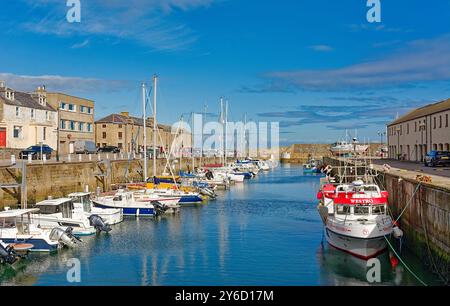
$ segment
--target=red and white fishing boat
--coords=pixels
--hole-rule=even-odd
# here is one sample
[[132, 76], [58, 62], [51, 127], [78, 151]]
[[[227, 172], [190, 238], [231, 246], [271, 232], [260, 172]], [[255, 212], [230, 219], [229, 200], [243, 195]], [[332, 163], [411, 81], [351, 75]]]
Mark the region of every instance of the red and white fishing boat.
[[318, 194], [318, 198], [320, 202], [318, 209], [325, 226], [325, 236], [329, 244], [335, 248], [351, 254], [359, 258], [367, 260], [377, 256], [387, 249], [385, 237], [391, 234], [393, 230], [393, 222], [391, 218], [387, 213], [388, 195], [387, 191], [381, 191], [379, 187], [375, 184], [369, 184], [362, 181], [356, 181], [350, 184], [324, 184]]

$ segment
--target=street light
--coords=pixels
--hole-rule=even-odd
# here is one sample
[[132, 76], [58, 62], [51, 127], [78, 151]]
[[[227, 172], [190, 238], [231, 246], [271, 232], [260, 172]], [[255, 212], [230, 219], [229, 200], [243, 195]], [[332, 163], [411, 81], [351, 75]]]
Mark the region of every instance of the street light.
[[382, 155], [384, 155], [383, 148], [384, 144], [383, 139], [384, 141], [383, 137], [387, 134], [386, 131], [379, 131], [378, 134], [380, 137], [381, 142], [380, 143], [380, 148], [381, 158], [385, 157]]

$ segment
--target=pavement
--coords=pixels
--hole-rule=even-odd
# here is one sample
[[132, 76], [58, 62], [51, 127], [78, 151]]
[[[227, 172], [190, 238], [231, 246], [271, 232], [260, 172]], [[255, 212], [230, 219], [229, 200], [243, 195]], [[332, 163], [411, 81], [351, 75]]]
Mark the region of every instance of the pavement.
[[450, 167], [425, 167], [423, 163], [414, 162], [408, 161], [402, 161], [387, 159], [379, 159], [377, 160], [372, 160], [373, 164], [380, 165], [388, 164], [390, 166], [394, 168], [405, 170], [413, 171], [436, 176], [440, 176], [450, 178]]

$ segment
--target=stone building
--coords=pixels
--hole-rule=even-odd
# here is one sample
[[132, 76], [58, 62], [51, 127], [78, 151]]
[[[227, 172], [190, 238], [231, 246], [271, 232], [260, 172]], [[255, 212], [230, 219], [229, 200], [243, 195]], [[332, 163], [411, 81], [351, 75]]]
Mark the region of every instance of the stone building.
[[[130, 116], [128, 112], [123, 112], [120, 114], [112, 114], [95, 122], [95, 137], [97, 147], [112, 146], [116, 146], [124, 152], [142, 152], [144, 146], [143, 119], [131, 116]], [[164, 150], [169, 153], [173, 140], [175, 139], [175, 135], [173, 135], [171, 126], [159, 124], [158, 125], [159, 134], [157, 138], [157, 146], [160, 151]], [[146, 122], [147, 142], [147, 147], [151, 148], [153, 145], [153, 118], [149, 118]], [[184, 133], [183, 138], [186, 142], [185, 147], [191, 146], [191, 136]]]
[[57, 111], [48, 102], [44, 87], [39, 87], [34, 93], [27, 93], [8, 88], [5, 82], [0, 82], [0, 148], [17, 149], [24, 149], [33, 145], [46, 144], [55, 150], [57, 146], [57, 128], [58, 120]]
[[74, 145], [76, 141], [82, 140], [95, 142], [94, 125], [94, 101], [61, 93], [51, 93], [46, 93], [48, 103], [54, 108], [58, 110], [59, 124], [58, 138], [59, 140], [59, 154], [70, 154], [74, 153]]
[[389, 153], [389, 158], [399, 158], [412, 161], [423, 161], [425, 155], [432, 150], [441, 150], [450, 151], [450, 124], [449, 120], [450, 112], [450, 99], [443, 101], [425, 106], [412, 111], [392, 122], [387, 126]]

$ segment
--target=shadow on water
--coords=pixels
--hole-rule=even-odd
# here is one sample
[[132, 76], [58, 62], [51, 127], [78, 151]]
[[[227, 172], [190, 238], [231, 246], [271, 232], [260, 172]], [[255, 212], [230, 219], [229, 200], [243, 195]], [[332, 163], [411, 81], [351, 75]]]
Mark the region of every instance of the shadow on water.
[[[75, 249], [65, 249], [53, 255], [32, 255], [14, 268], [0, 267], [0, 285], [72, 285], [67, 283], [68, 261], [73, 258], [79, 259], [81, 264], [81, 285], [279, 285], [367, 285], [365, 263], [339, 251], [321, 245], [323, 226], [316, 209], [316, 193], [319, 187], [319, 176], [302, 176], [301, 167], [285, 165], [273, 171], [262, 174], [247, 183], [235, 185], [230, 191], [219, 191], [219, 198], [208, 203], [182, 208], [181, 214], [154, 219], [142, 218], [126, 218], [124, 222], [113, 227], [110, 235], [103, 234], [83, 238], [84, 243]], [[384, 254], [381, 258], [383, 284], [418, 284], [407, 272], [391, 272], [388, 255]]]

